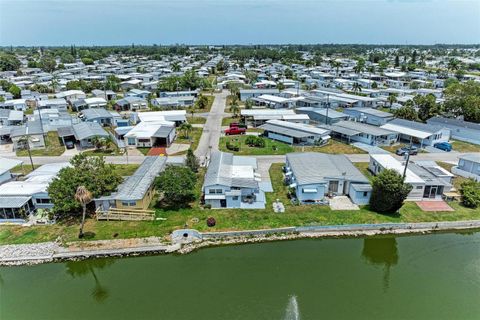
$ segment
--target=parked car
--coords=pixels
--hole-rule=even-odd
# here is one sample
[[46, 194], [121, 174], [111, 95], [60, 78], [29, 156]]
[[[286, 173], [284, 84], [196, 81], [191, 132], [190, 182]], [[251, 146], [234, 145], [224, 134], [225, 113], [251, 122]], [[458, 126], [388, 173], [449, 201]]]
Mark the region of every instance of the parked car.
[[447, 142], [441, 142], [439, 143], [435, 143], [434, 146], [436, 148], [445, 151], [449, 152], [453, 149], [451, 144]]
[[237, 127], [231, 127], [225, 130], [225, 135], [235, 135], [244, 134], [246, 133], [246, 129], [245, 128]]
[[408, 152], [411, 155], [416, 155], [418, 154], [418, 150], [417, 148], [412, 146], [409, 152], [409, 147], [404, 147], [397, 149], [395, 153], [400, 156], [406, 155]]
[[65, 144], [66, 149], [73, 149], [75, 148], [75, 144], [71, 141], [66, 141]]
[[235, 127], [242, 128], [247, 128], [246, 124], [244, 123], [232, 122], [234, 123], [230, 123], [229, 127], [231, 128]]

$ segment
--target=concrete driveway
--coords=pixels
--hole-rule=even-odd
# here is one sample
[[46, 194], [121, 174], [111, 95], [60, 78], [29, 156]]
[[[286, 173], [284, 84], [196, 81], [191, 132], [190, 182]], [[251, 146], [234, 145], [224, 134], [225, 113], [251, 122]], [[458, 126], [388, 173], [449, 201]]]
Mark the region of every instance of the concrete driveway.
[[226, 98], [228, 94], [228, 90], [224, 90], [220, 93], [214, 93], [215, 98], [205, 124], [202, 135], [200, 139], [198, 147], [195, 151], [195, 155], [199, 158], [201, 164], [204, 164], [206, 159], [210, 154], [210, 152], [218, 150], [218, 148], [221, 132], [221, 125], [223, 117], [226, 117], [224, 112], [226, 103]]

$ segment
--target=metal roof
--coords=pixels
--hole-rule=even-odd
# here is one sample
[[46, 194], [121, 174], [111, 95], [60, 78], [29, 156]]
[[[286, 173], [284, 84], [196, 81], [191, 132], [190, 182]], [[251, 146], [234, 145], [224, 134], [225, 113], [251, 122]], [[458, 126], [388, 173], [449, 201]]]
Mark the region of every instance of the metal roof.
[[379, 110], [371, 108], [355, 107], [351, 108], [348, 108], [343, 111], [348, 114], [352, 111], [382, 118], [388, 118], [393, 117], [393, 114]]
[[[384, 129], [379, 127], [358, 122], [352, 121], [339, 121], [331, 126], [330, 130], [342, 133], [349, 135], [356, 135], [360, 133], [364, 133], [375, 136], [382, 136], [394, 134], [398, 134], [396, 132], [389, 130]], [[351, 131], [350, 134], [344, 133]], [[348, 131], [344, 130], [347, 129]]]
[[12, 169], [17, 166], [22, 164], [24, 162], [21, 160], [4, 158], [0, 157], [0, 175]]
[[295, 123], [286, 121], [276, 120], [269, 120], [263, 125], [258, 128], [260, 128], [273, 132], [279, 133], [298, 138], [306, 137], [314, 135], [320, 135], [320, 136], [328, 134], [328, 130], [310, 125], [305, 124], [301, 123]]
[[103, 137], [108, 136], [108, 134], [101, 126], [101, 125], [95, 122], [81, 122], [83, 123], [79, 123], [72, 126], [75, 137], [78, 140], [82, 140], [97, 136]]
[[[258, 183], [254, 177], [254, 170], [256, 167], [256, 158], [247, 159], [250, 157], [237, 157], [230, 153], [226, 153], [218, 151], [212, 153], [205, 178], [204, 187], [216, 185], [220, 185], [234, 187], [258, 188]], [[248, 171], [248, 176], [239, 172], [240, 171]], [[251, 166], [255, 163], [255, 167]]]
[[32, 198], [28, 196], [7, 196], [5, 197], [0, 197], [0, 208], [20, 208]]
[[88, 108], [90, 109], [85, 109], [81, 112], [84, 116], [86, 120], [101, 118], [113, 118], [113, 116], [110, 112], [103, 108]]
[[369, 183], [368, 179], [343, 155], [335, 155], [311, 152], [305, 153], [290, 153], [286, 155], [287, 160], [290, 167], [296, 180], [299, 185], [321, 183], [325, 182], [328, 179], [337, 179], [357, 182], [362, 183]]
[[167, 158], [158, 156], [147, 156], [139, 167], [132, 176], [128, 177], [119, 187], [113, 198], [117, 200], [142, 200], [146, 193], [153, 183], [158, 174], [164, 169]]
[[[310, 113], [314, 113], [326, 117], [327, 113], [327, 109], [323, 108], [306, 107], [302, 107], [296, 109], [298, 113], [308, 114]], [[344, 113], [336, 111], [332, 109], [328, 109], [328, 118], [334, 119], [337, 118], [348, 118], [348, 115]]]
[[427, 120], [427, 123], [432, 125], [445, 126], [447, 127], [454, 126], [471, 129], [480, 131], [480, 123], [467, 122], [467, 121], [455, 119], [440, 117], [436, 116], [438, 117], [433, 117]]
[[174, 129], [174, 127], [172, 126], [161, 126], [152, 136], [152, 137], [167, 138]]
[[480, 163], [480, 155], [478, 154], [466, 154], [462, 156], [460, 156], [460, 159], [463, 159], [469, 161], [476, 162]]

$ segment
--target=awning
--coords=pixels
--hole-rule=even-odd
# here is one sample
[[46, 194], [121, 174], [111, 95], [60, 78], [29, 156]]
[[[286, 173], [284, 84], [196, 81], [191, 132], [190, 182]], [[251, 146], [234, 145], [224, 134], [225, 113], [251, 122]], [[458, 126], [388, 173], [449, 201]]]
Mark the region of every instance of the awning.
[[205, 195], [205, 200], [223, 200], [225, 199], [225, 195], [212, 195], [208, 194], [210, 195]]
[[321, 137], [321, 140], [325, 140], [323, 141], [331, 139], [331, 136], [328, 135], [326, 136]]
[[290, 188], [294, 188], [298, 185], [295, 183], [293, 183], [289, 185]]

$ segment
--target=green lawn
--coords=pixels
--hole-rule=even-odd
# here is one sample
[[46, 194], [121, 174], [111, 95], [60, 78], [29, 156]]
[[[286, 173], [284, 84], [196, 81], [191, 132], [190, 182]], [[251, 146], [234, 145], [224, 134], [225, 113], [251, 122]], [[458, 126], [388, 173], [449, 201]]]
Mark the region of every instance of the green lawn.
[[318, 152], [330, 154], [365, 154], [366, 152], [352, 145], [347, 144], [333, 139], [330, 139], [326, 145], [321, 146], [317, 146], [295, 147], [295, 151], [302, 152], [302, 151], [307, 152]]
[[[269, 139], [264, 137], [265, 144], [265, 148], [254, 147], [250, 147], [244, 143], [248, 135], [237, 135], [235, 136], [225, 136], [220, 138], [219, 149], [225, 152], [231, 152], [237, 155], [283, 155], [287, 153], [294, 152], [294, 148], [287, 144]], [[234, 152], [227, 149], [226, 144], [228, 141], [233, 145], [237, 145], [241, 148], [238, 152]]]
[[123, 177], [130, 176], [139, 168], [140, 164], [113, 164], [114, 167], [117, 172]]
[[82, 153], [83, 153], [89, 156], [117, 156], [121, 154], [118, 148], [114, 148], [112, 149], [100, 149], [83, 151]]
[[202, 109], [195, 109], [195, 112], [208, 112], [210, 111], [215, 98], [215, 96], [207, 94], [202, 95], [208, 98], [208, 104], [206, 108]]
[[205, 124], [206, 120], [206, 118], [202, 117], [195, 117], [187, 116], [187, 119], [188, 123], [193, 124]]
[[146, 156], [150, 150], [150, 148], [146, 147], [137, 147], [137, 150], [141, 152], [142, 154]]
[[[229, 136], [221, 137], [219, 147], [221, 151], [230, 152], [240, 155], [282, 155], [293, 152], [318, 152], [330, 154], [364, 154], [366, 152], [353, 146], [331, 139], [325, 146], [292, 146], [285, 143], [273, 140], [268, 138], [264, 138], [266, 145], [264, 148], [250, 147], [245, 144], [246, 135], [238, 136]], [[240, 151], [236, 152], [231, 151], [226, 148], [227, 141], [234, 145], [240, 145]], [[253, 129], [253, 131], [260, 132], [264, 130], [258, 129]], [[273, 149], [275, 146], [276, 150]]]
[[26, 162], [22, 164], [24, 165], [19, 165], [15, 167], [10, 170], [11, 173], [21, 173], [26, 175], [27, 174], [33, 171], [33, 169], [35, 169], [39, 167], [41, 165], [36, 165], [32, 166], [34, 167], [32, 170], [32, 167], [29, 161]]
[[[46, 148], [38, 149], [31, 149], [31, 156], [59, 156], [63, 154], [65, 150], [65, 148], [61, 143], [59, 138], [57, 132], [48, 132], [46, 135]], [[21, 150], [17, 150], [16, 153], [17, 156], [22, 157], [28, 156], [28, 150], [23, 149]]]
[[463, 152], [480, 152], [480, 145], [470, 143], [456, 140], [451, 140], [450, 142], [454, 151]]
[[[274, 189], [274, 193], [267, 193], [267, 208], [263, 210], [245, 210], [237, 209], [215, 210], [201, 209], [197, 202], [192, 203], [190, 208], [175, 210], [167, 210], [157, 209], [157, 215], [168, 219], [164, 221], [145, 221], [141, 222], [127, 221], [98, 222], [92, 219], [87, 219], [85, 231], [96, 233], [94, 240], [107, 239], [155, 236], [166, 237], [174, 230], [185, 226], [202, 231], [218, 231], [267, 228], [293, 226], [353, 224], [394, 222], [424, 222], [480, 219], [480, 210], [468, 209], [455, 202], [450, 203], [456, 212], [422, 212], [414, 202], [407, 202], [400, 211], [400, 216], [391, 216], [374, 213], [364, 206], [358, 211], [331, 211], [328, 206], [312, 205], [292, 205], [287, 198], [287, 187], [283, 185], [283, 175], [281, 171], [282, 164], [273, 164], [270, 170], [270, 175]], [[27, 228], [18, 226], [0, 226], [0, 244], [21, 243], [51, 241], [62, 235], [66, 241], [77, 241], [78, 223], [74, 224], [58, 224], [51, 226], [36, 226]], [[286, 213], [274, 213], [271, 204], [276, 199], [280, 199], [286, 207]], [[217, 223], [215, 227], [208, 228], [205, 221], [209, 217], [214, 217]], [[195, 192], [199, 196], [203, 180], [199, 179]], [[203, 170], [198, 176], [203, 177]]]
[[183, 135], [183, 134], [184, 133], [179, 130], [177, 132], [177, 137], [174, 142], [176, 143], [185, 144], [190, 144], [191, 142], [191, 147], [194, 151], [197, 148], [199, 141], [203, 131], [203, 128], [192, 128], [192, 130], [191, 130], [188, 138]]
[[222, 119], [222, 126], [228, 126], [231, 124], [229, 123], [240, 122], [240, 118], [236, 117], [238, 118], [228, 117], [226, 117]]
[[361, 173], [371, 181], [373, 177], [373, 175], [368, 169], [369, 162], [359, 162], [357, 163], [353, 163], [355, 167], [361, 171]]

